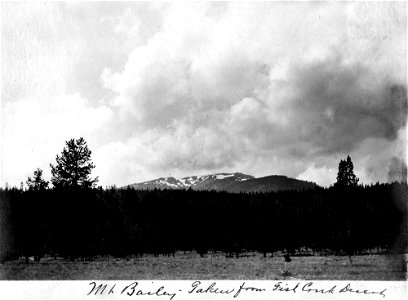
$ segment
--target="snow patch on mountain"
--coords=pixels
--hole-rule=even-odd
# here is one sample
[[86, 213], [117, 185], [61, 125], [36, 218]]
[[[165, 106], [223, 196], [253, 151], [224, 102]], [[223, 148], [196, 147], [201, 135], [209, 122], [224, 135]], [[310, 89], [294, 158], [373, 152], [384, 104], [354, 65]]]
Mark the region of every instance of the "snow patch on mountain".
[[235, 175], [233, 174], [216, 174], [215, 177], [215, 179], [221, 180], [229, 177], [233, 177]]
[[199, 176], [190, 176], [181, 178], [167, 177], [161, 177], [157, 179], [149, 181], [138, 183], [131, 185], [131, 187], [138, 188], [146, 189], [159, 188], [182, 189], [190, 188], [190, 187], [199, 189], [214, 188], [214, 187], [219, 188], [219, 184], [231, 184], [231, 182], [239, 182], [254, 178], [252, 176], [240, 173], [218, 173], [216, 174], [210, 174]]

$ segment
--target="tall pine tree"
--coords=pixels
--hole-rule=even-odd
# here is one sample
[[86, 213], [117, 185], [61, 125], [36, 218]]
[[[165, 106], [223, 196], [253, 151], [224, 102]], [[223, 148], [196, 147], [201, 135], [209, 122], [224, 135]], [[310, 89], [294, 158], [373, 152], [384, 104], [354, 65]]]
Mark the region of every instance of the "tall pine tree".
[[56, 166], [50, 164], [52, 176], [51, 181], [55, 187], [86, 187], [84, 188], [94, 187], [98, 181], [98, 177], [92, 179], [90, 176], [92, 170], [95, 166], [91, 160], [91, 153], [83, 137], [76, 140], [72, 139], [66, 142], [66, 148], [65, 146], [60, 156], [56, 155]]
[[339, 164], [337, 179], [335, 186], [339, 186], [343, 187], [348, 186], [357, 186], [359, 180], [354, 173], [354, 168], [353, 163], [350, 157], [351, 156], [347, 156], [346, 160], [341, 160]]

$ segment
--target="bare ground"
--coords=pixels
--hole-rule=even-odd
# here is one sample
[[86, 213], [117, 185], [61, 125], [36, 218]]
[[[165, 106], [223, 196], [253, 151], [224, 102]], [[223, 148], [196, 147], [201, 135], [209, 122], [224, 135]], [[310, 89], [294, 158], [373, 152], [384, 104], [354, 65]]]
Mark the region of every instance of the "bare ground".
[[175, 257], [156, 256], [148, 255], [141, 258], [117, 259], [100, 259], [92, 261], [70, 261], [59, 259], [44, 258], [39, 262], [31, 262], [27, 265], [23, 259], [4, 262], [0, 267], [0, 280], [143, 280], [184, 280], [193, 279], [208, 280], [212, 279], [225, 280], [318, 280], [407, 280], [406, 272], [403, 267], [404, 255], [376, 255], [354, 256], [351, 265], [348, 256], [308, 256], [292, 257], [292, 261], [287, 266], [288, 273], [283, 273], [283, 256], [268, 257], [264, 258], [260, 253], [245, 253], [246, 257], [234, 258], [227, 258], [221, 253], [209, 254], [202, 258], [194, 252], [177, 252]]

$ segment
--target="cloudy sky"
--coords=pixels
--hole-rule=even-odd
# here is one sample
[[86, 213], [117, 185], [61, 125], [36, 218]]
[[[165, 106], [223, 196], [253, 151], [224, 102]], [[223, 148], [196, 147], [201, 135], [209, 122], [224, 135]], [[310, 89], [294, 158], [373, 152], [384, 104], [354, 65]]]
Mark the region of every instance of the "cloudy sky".
[[19, 186], [38, 167], [43, 168], [46, 180], [51, 177], [49, 165], [62, 150], [66, 140], [83, 136], [88, 143], [101, 185], [123, 185], [164, 176], [182, 176], [237, 171], [257, 176], [280, 174], [316, 182], [327, 186], [335, 182], [339, 160], [350, 154], [355, 166], [355, 173], [363, 183], [398, 179], [406, 166], [407, 3], [367, 3], [359, 2], [337, 3], [196, 3], [47, 2], [23, 3], [7, 3], [1, 2], [1, 187], [6, 184]]

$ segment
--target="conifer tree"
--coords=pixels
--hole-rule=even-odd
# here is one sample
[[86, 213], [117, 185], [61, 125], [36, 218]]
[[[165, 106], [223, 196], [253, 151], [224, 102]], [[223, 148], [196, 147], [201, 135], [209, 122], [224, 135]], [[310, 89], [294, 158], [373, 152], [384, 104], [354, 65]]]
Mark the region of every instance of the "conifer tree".
[[42, 177], [42, 175], [43, 171], [39, 168], [38, 167], [36, 171], [34, 171], [34, 175], [33, 178], [29, 177], [28, 178], [26, 182], [29, 190], [44, 190], [48, 188], [48, 186], [49, 182], [44, 180]]
[[353, 163], [350, 157], [351, 156], [347, 156], [346, 160], [341, 160], [339, 164], [338, 170], [337, 181], [334, 185], [344, 187], [347, 186], [357, 186], [359, 180], [354, 173], [354, 168]]
[[98, 177], [92, 179], [90, 176], [92, 170], [95, 166], [91, 160], [91, 153], [83, 137], [76, 140], [72, 139], [66, 142], [66, 148], [65, 146], [60, 156], [56, 155], [56, 166], [50, 164], [52, 176], [51, 181], [55, 187], [86, 187], [84, 188], [94, 187], [98, 181]]

